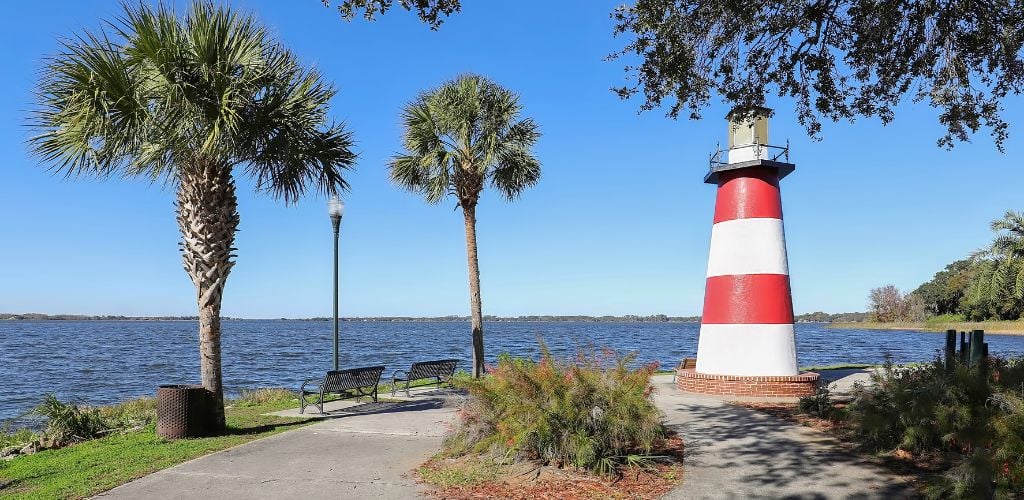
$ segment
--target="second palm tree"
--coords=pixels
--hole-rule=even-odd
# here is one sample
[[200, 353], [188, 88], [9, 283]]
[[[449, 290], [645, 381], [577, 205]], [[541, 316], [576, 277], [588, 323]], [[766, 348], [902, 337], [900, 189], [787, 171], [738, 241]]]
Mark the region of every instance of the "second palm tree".
[[403, 153], [395, 156], [389, 165], [391, 179], [399, 186], [422, 195], [428, 203], [438, 204], [451, 194], [463, 212], [465, 224], [472, 323], [473, 361], [473, 377], [480, 377], [484, 372], [484, 355], [482, 309], [476, 235], [476, 208], [482, 192], [488, 184], [508, 201], [515, 201], [525, 189], [535, 184], [540, 179], [540, 163], [531, 151], [541, 133], [532, 119], [519, 117], [522, 109], [517, 95], [484, 77], [476, 75], [463, 75], [436, 88], [423, 93], [405, 107], [403, 114]]

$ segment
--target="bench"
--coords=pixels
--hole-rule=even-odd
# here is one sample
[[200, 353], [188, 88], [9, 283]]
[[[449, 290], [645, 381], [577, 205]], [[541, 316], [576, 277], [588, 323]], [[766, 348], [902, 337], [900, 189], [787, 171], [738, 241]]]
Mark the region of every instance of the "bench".
[[[343, 399], [369, 396], [377, 403], [377, 387], [385, 366], [375, 366], [332, 371], [328, 371], [323, 379], [306, 379], [300, 388], [300, 415], [304, 412], [306, 406], [315, 405], [322, 413], [325, 395], [338, 394]], [[318, 396], [315, 400], [306, 398], [314, 395]]]
[[452, 359], [446, 359], [413, 363], [408, 371], [399, 370], [394, 373], [392, 377], [392, 397], [397, 390], [399, 381], [405, 383], [404, 390], [407, 396], [412, 397], [409, 390], [412, 382], [418, 380], [434, 378], [439, 389], [442, 382], [450, 380], [454, 374], [458, 360]]
[[677, 368], [673, 373], [673, 383], [675, 383], [678, 371], [684, 369], [696, 369], [696, 358], [683, 358], [680, 362]]

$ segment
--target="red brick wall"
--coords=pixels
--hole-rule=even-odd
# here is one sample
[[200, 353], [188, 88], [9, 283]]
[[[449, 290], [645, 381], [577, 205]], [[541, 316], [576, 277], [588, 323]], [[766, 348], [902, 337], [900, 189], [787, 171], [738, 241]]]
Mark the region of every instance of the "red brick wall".
[[742, 376], [716, 375], [699, 373], [692, 369], [682, 369], [677, 372], [677, 386], [681, 391], [693, 393], [736, 396], [781, 397], [799, 397], [814, 394], [819, 375], [815, 373], [807, 372], [794, 376]]

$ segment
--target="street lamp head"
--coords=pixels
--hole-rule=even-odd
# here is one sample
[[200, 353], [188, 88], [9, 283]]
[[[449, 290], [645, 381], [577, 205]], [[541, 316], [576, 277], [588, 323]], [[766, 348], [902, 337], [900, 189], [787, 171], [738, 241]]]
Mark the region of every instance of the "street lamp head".
[[343, 216], [344, 212], [344, 204], [337, 195], [332, 196], [328, 202], [328, 213], [332, 219], [339, 219]]

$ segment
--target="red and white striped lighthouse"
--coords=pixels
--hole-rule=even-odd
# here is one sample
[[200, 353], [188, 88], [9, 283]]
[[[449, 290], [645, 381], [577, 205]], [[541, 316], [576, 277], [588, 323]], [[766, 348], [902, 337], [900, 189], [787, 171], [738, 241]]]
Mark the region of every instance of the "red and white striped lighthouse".
[[715, 153], [704, 182], [718, 185], [706, 279], [705, 297], [695, 369], [679, 380], [681, 388], [702, 392], [743, 395], [788, 396], [805, 394], [812, 390], [817, 374], [799, 374], [796, 356], [793, 312], [779, 182], [796, 168], [788, 160], [788, 147], [768, 146], [768, 109], [762, 108], [746, 114], [729, 113], [729, 148]]

